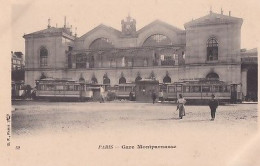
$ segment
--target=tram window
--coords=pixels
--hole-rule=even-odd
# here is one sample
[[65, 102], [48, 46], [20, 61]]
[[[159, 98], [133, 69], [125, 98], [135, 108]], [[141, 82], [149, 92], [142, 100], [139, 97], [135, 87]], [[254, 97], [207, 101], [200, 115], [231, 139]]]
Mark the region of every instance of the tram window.
[[219, 92], [223, 92], [223, 86], [219, 86]]
[[80, 85], [80, 90], [85, 90], [85, 86], [84, 85]]
[[73, 85], [69, 85], [68, 88], [69, 91], [73, 91], [74, 90], [74, 86]]
[[169, 94], [170, 93], [175, 92], [175, 87], [173, 86], [169, 86], [168, 89]]
[[202, 86], [202, 92], [210, 92], [210, 86]]
[[191, 87], [187, 86], [182, 87], [184, 88], [184, 92], [190, 92], [190, 88]]
[[177, 86], [176, 90], [177, 92], [181, 92], [182, 91], [182, 87], [181, 86]]
[[55, 86], [53, 85], [46, 85], [46, 90], [55, 90]]
[[45, 90], [45, 86], [43, 85], [39, 85], [39, 90]]
[[68, 91], [69, 89], [69, 85], [64, 85], [64, 90]]
[[125, 87], [125, 91], [129, 92], [132, 91], [132, 87], [128, 86], [130, 87]]
[[222, 86], [218, 86], [216, 85], [214, 86], [213, 87], [213, 91], [216, 92], [221, 92], [222, 88], [219, 88]]
[[199, 86], [192, 86], [191, 91], [194, 92], [200, 92], [201, 91], [201, 87]]
[[226, 93], [227, 92], [230, 92], [230, 86], [226, 85], [224, 89]]
[[74, 85], [74, 90], [77, 91], [79, 90], [79, 85]]
[[56, 88], [56, 90], [63, 90], [64, 89], [63, 85], [57, 85]]
[[119, 86], [119, 91], [124, 91], [124, 87], [123, 86]]

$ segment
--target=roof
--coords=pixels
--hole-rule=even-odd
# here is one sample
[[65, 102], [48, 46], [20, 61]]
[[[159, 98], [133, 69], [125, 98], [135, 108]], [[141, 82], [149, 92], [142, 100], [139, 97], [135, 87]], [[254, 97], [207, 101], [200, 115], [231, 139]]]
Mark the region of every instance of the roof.
[[122, 32], [112, 27], [102, 24], [101, 24], [97, 26], [93, 29], [86, 33], [77, 39], [79, 39], [79, 40], [83, 39], [90, 34], [96, 32], [94, 31], [98, 31], [100, 29], [104, 29], [110, 32], [111, 33], [112, 33], [119, 36], [121, 33]]
[[212, 12], [211, 11], [208, 15], [201, 17], [197, 19], [196, 19], [184, 24], [185, 29], [186, 28], [194, 26], [209, 25], [221, 24], [234, 23], [240, 23], [242, 26], [243, 19], [241, 18], [234, 17], [226, 15], [216, 13]]
[[254, 48], [249, 50], [243, 49], [241, 51], [241, 56], [242, 58], [250, 56], [250, 57], [254, 56], [257, 57], [258, 56], [258, 52], [257, 48]]
[[61, 28], [52, 27], [38, 31], [28, 34], [25, 34], [24, 37], [30, 36], [33, 35], [40, 35], [51, 34], [62, 33], [60, 34], [64, 33], [68, 35], [72, 36], [70, 29], [71, 28], [67, 28], [63, 27]]
[[169, 24], [158, 19], [145, 26], [136, 32], [139, 33], [140, 33], [153, 26], [156, 25], [160, 24], [161, 25], [173, 30], [174, 31], [179, 32], [183, 32], [185, 31]]

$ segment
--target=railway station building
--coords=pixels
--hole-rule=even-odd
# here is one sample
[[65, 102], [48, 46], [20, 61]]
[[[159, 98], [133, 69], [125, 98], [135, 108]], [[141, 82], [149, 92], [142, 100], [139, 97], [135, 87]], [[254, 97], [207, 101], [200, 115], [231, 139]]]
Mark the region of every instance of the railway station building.
[[251, 59], [257, 59], [257, 50], [246, 50], [241, 49], [241, 28], [243, 19], [221, 13], [217, 13], [210, 11], [207, 15], [191, 21], [184, 24], [184, 29], [179, 28], [159, 20], [156, 20], [138, 30], [136, 28], [137, 21], [129, 16], [121, 21], [121, 30], [116, 29], [102, 24], [96, 27], [78, 38], [77, 34], [73, 34], [71, 28], [67, 27], [66, 22], [63, 27], [53, 27], [49, 24], [46, 29], [24, 35], [25, 43], [25, 83], [35, 87], [35, 81], [42, 77], [65, 78], [76, 80], [83, 79], [88, 83], [110, 84], [112, 86], [117, 84], [134, 82], [143, 78], [153, 78], [157, 80], [161, 83], [171, 83], [183, 80], [191, 80], [203, 78], [218, 79], [229, 84], [239, 84], [238, 88], [246, 97], [249, 93], [254, 93], [252, 89], [257, 89], [257, 61]]

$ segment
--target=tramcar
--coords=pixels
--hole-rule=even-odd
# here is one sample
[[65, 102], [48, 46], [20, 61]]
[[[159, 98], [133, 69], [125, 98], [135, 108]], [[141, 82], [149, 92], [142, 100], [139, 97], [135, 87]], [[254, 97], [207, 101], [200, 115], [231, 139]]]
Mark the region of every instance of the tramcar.
[[23, 89], [24, 85], [24, 82], [22, 81], [13, 81], [11, 82], [12, 86], [11, 89], [12, 87], [11, 98], [14, 99], [19, 99], [23, 97], [25, 92], [24, 87]]
[[210, 98], [213, 93], [219, 101], [223, 103], [224, 102], [241, 102], [242, 100], [242, 96], [241, 92], [238, 92], [237, 84], [233, 84], [229, 85], [223, 81], [215, 80], [203, 79], [198, 80], [186, 81], [172, 83], [170, 84], [161, 84], [160, 86], [160, 90], [163, 94], [163, 99], [166, 100], [177, 100], [177, 99], [180, 93], [184, 96], [188, 103], [207, 103]]
[[[135, 100], [135, 85], [136, 87], [135, 83], [123, 83], [125, 84], [120, 84], [115, 86], [115, 91], [117, 100], [118, 99], [124, 99]], [[132, 96], [131, 98], [130, 92], [132, 92]]]
[[36, 84], [35, 99], [45, 99], [53, 101], [84, 101], [92, 99], [93, 95], [93, 91], [87, 86], [86, 86], [85, 82], [80, 82], [72, 80], [64, 79], [60, 79], [46, 78], [44, 79], [36, 80]]

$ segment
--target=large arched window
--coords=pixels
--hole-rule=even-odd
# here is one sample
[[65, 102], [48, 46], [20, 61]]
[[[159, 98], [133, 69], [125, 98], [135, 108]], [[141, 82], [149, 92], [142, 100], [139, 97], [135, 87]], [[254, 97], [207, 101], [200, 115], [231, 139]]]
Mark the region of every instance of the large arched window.
[[207, 42], [207, 61], [214, 61], [218, 60], [218, 43], [216, 39], [214, 38], [210, 38]]
[[125, 84], [126, 82], [126, 81], [125, 77], [121, 77], [119, 80], [119, 84]]
[[168, 45], [172, 45], [172, 43], [169, 37], [166, 36], [161, 34], [156, 34], [152, 35], [145, 40], [143, 44], [143, 46], [153, 46]]
[[45, 47], [41, 47], [40, 50], [40, 66], [42, 67], [47, 66], [48, 52], [48, 51]]
[[90, 44], [89, 48], [92, 49], [101, 49], [112, 48], [114, 47], [112, 43], [109, 39], [105, 38], [99, 38], [95, 40]]
[[212, 72], [208, 74], [207, 74], [206, 78], [210, 80], [219, 80], [219, 75], [213, 72]]
[[171, 83], [171, 78], [168, 76], [170, 75], [166, 75], [163, 79], [163, 83]]
[[142, 77], [139, 75], [138, 75], [135, 80], [135, 82], [142, 80]]
[[97, 84], [98, 82], [96, 77], [95, 76], [94, 74], [91, 79], [91, 83], [93, 84]]
[[106, 73], [103, 77], [103, 84], [110, 84], [110, 80], [108, 76], [107, 75]]

